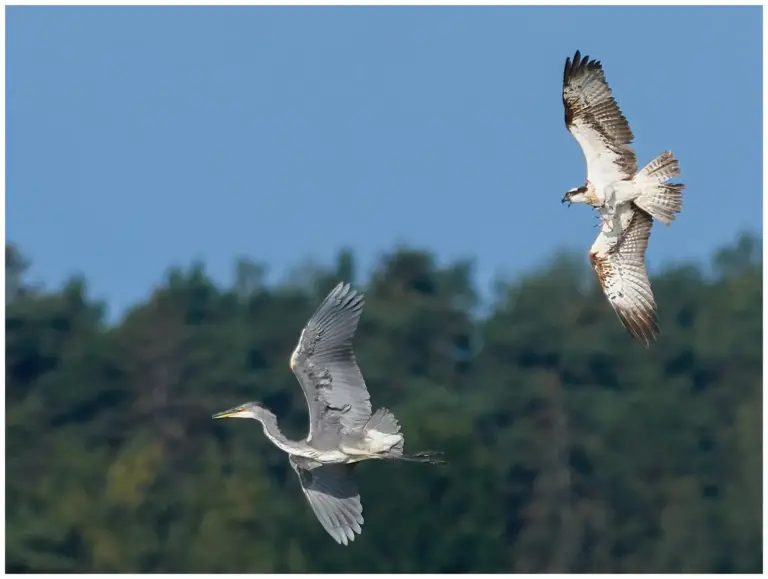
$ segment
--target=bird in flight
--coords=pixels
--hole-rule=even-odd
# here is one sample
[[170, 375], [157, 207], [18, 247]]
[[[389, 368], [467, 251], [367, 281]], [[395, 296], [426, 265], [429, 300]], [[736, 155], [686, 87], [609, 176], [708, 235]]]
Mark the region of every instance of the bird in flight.
[[614, 221], [611, 217], [619, 204], [631, 202], [652, 217], [670, 225], [682, 207], [683, 184], [668, 183], [668, 179], [681, 175], [678, 163], [671, 151], [665, 151], [638, 172], [636, 155], [631, 146], [634, 137], [628, 122], [613, 97], [600, 62], [576, 52], [572, 60], [567, 57], [564, 69], [562, 93], [566, 127], [580, 145], [586, 160], [587, 178], [583, 186], [569, 190], [562, 199], [563, 203], [586, 203], [599, 210], [605, 227], [613, 227]]
[[276, 416], [257, 402], [249, 402], [214, 415], [213, 418], [251, 418], [260, 421], [267, 438], [289, 455], [289, 462], [297, 474], [304, 493], [319, 522], [337, 543], [346, 545], [361, 533], [363, 521], [361, 501], [353, 473], [356, 463], [370, 459], [399, 460], [443, 464], [439, 452], [425, 451], [409, 455], [404, 454], [404, 437], [395, 416], [383, 407], [372, 413], [369, 393], [355, 358], [352, 342], [364, 305], [364, 296], [345, 283], [339, 283], [328, 295], [302, 331], [297, 345], [290, 359], [290, 366], [302, 387], [309, 409], [309, 435], [303, 440], [291, 440], [284, 436], [278, 427]]
[[667, 182], [680, 174], [679, 165], [671, 151], [665, 151], [638, 172], [635, 153], [631, 146], [634, 137], [629, 125], [613, 97], [600, 62], [576, 52], [573, 59], [567, 57], [564, 69], [562, 94], [566, 126], [581, 147], [587, 163], [587, 179], [583, 186], [569, 190], [562, 199], [562, 203], [585, 203], [597, 209], [601, 220], [599, 234], [589, 251], [589, 257], [603, 291], [626, 329], [647, 347], [659, 332], [657, 310], [645, 264], [645, 256], [654, 218], [669, 226], [682, 207], [683, 184]]

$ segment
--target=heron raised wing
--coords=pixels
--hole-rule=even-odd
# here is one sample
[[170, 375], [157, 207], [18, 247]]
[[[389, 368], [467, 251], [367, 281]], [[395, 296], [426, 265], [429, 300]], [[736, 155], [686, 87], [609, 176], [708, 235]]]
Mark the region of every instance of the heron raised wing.
[[370, 396], [354, 355], [352, 342], [364, 305], [363, 295], [351, 289], [350, 285], [340, 283], [330, 292], [302, 331], [297, 345], [290, 359], [290, 365], [304, 392], [309, 407], [310, 423], [308, 442], [314, 442], [319, 449], [326, 445], [334, 446], [338, 424], [348, 432], [353, 432], [362, 428], [371, 416]]
[[425, 451], [409, 455], [404, 454], [404, 438], [397, 420], [389, 410], [382, 408], [371, 414], [370, 396], [354, 356], [352, 342], [364, 304], [363, 295], [344, 283], [339, 283], [328, 295], [304, 328], [290, 360], [290, 365], [304, 391], [309, 410], [309, 435], [303, 441], [289, 440], [279, 429], [276, 416], [257, 402], [250, 402], [213, 415], [213, 418], [251, 418], [260, 421], [266, 436], [277, 446], [289, 454], [289, 462], [297, 474], [304, 493], [320, 523], [339, 544], [347, 545], [363, 528], [362, 506], [352, 472], [355, 463], [371, 459], [398, 460], [443, 464], [439, 452]]

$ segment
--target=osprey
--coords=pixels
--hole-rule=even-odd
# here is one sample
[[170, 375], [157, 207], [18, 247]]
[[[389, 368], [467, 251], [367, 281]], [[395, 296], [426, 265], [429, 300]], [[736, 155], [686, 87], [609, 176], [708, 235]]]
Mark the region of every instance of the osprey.
[[565, 112], [565, 124], [582, 149], [587, 163], [587, 179], [583, 186], [569, 190], [562, 199], [563, 203], [585, 203], [599, 209], [605, 227], [612, 227], [614, 223], [612, 216], [618, 205], [630, 202], [652, 217], [670, 225], [676, 214], [681, 210], [683, 185], [666, 181], [680, 174], [678, 163], [670, 151], [665, 151], [638, 172], [636, 156], [630, 145], [634, 137], [629, 125], [613, 97], [600, 62], [584, 57], [577, 50], [572, 61], [567, 57], [564, 70], [562, 95]]
[[647, 212], [631, 203], [623, 203], [609, 218], [611, 223], [604, 223], [598, 236], [589, 251], [589, 257], [598, 279], [609, 302], [617, 314], [622, 324], [632, 336], [644, 343], [647, 348], [659, 331], [656, 306], [645, 264], [645, 257], [653, 219]]
[[636, 157], [631, 145], [634, 137], [627, 121], [613, 97], [600, 62], [584, 57], [577, 50], [573, 59], [566, 58], [563, 80], [563, 99], [566, 126], [582, 148], [587, 163], [587, 178], [584, 186], [569, 190], [562, 199], [563, 203], [587, 203], [598, 210], [602, 221], [599, 234], [589, 251], [589, 257], [603, 291], [625, 328], [647, 347], [659, 332], [656, 307], [645, 264], [645, 255], [654, 217], [669, 226], [682, 206], [683, 184], [668, 183], [669, 179], [680, 174], [678, 162], [670, 151], [665, 151], [638, 172]]

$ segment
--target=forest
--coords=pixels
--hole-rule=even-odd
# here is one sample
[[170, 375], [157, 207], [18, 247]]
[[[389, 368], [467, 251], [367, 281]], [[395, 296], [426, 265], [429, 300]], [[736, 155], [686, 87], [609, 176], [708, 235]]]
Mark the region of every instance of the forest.
[[[170, 270], [117, 322], [107, 322], [105, 304], [89, 296], [87, 280], [76, 275], [56, 289], [32, 284], [23, 248], [6, 243], [6, 571], [20, 573], [106, 573], [431, 572], [435, 573], [602, 572], [667, 573], [762, 572], [762, 238], [745, 232], [702, 263], [677, 263], [651, 275], [662, 329], [658, 340], [647, 349], [628, 335], [606, 301], [584, 254], [558, 253], [538, 269], [497, 283], [489, 304], [479, 298], [470, 261], [441, 264], [431, 251], [399, 247], [383, 256], [370, 276], [363, 277], [352, 250], [341, 250], [331, 265], [303, 268], [287, 281], [267, 283], [264, 263], [238, 260], [231, 288], [211, 280], [201, 262]], [[444, 451], [448, 466], [368, 460], [356, 469], [365, 516], [362, 533], [347, 547], [337, 545], [315, 519], [284, 453], [267, 441], [257, 421], [211, 419], [211, 414], [248, 401], [260, 401], [277, 415], [285, 435], [301, 439], [307, 432], [306, 401], [287, 363], [304, 324], [329, 290], [343, 279], [365, 293], [366, 306], [353, 344], [374, 405], [393, 410], [406, 436], [406, 451]]]

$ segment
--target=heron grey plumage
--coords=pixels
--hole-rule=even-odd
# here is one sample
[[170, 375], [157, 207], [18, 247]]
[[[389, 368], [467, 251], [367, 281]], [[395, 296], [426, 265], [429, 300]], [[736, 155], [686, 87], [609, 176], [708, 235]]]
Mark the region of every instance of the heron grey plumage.
[[364, 296], [342, 281], [331, 291], [303, 329], [296, 347], [290, 359], [290, 366], [304, 391], [309, 411], [309, 433], [305, 440], [289, 440], [279, 429], [276, 416], [257, 402], [249, 402], [213, 415], [213, 418], [252, 418], [261, 422], [265, 435], [279, 448], [289, 454], [289, 463], [297, 474], [303, 491], [319, 522], [338, 543], [347, 545], [363, 528], [362, 506], [353, 473], [356, 462], [372, 459], [399, 460], [444, 464], [438, 457], [441, 453], [428, 451], [404, 455], [404, 437], [395, 416], [383, 407], [372, 413], [369, 393], [355, 358], [352, 342], [364, 305]]

